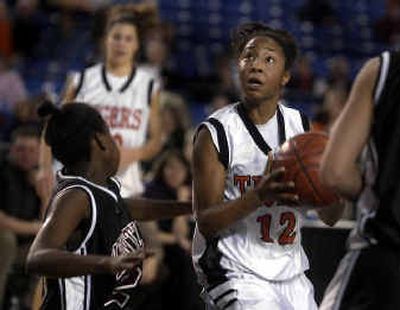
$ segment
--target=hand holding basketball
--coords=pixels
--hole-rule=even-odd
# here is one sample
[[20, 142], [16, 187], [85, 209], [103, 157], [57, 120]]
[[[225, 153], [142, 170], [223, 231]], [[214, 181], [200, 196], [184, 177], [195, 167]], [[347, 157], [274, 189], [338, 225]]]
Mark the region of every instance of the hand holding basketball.
[[272, 169], [284, 167], [285, 171], [283, 178], [285, 182], [293, 181], [295, 185], [295, 192], [299, 197], [299, 204], [306, 205], [319, 208], [328, 206], [339, 202], [339, 197], [333, 191], [326, 187], [320, 182], [319, 175], [319, 169], [322, 155], [328, 141], [328, 137], [325, 133], [311, 132], [298, 135], [290, 139], [283, 144], [277, 152], [273, 154]]

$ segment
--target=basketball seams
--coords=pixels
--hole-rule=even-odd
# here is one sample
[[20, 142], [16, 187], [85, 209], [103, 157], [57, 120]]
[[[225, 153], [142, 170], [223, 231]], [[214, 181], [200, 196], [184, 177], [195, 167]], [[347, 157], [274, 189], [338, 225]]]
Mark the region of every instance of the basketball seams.
[[297, 147], [293, 140], [291, 140], [290, 139], [289, 144], [290, 142], [293, 149], [293, 152], [299, 164], [300, 168], [303, 172], [305, 176], [307, 181], [313, 190], [313, 193], [320, 202], [323, 202], [316, 187], [314, 185], [308, 173], [306, 168], [301, 159], [298, 153]]

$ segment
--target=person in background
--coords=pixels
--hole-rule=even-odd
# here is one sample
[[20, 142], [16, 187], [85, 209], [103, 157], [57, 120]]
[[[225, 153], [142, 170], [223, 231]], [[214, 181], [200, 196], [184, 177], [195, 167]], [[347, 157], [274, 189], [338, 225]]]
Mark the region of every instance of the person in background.
[[[157, 223], [159, 231], [158, 238], [163, 245], [164, 249], [164, 254], [163, 267], [166, 268], [166, 275], [162, 281], [160, 289], [157, 293], [161, 298], [163, 309], [175, 309], [179, 310], [192, 309], [203, 309], [204, 305], [199, 297], [200, 289], [196, 282], [190, 254], [191, 248], [191, 226], [190, 219], [186, 216], [177, 217], [172, 220], [164, 220]], [[185, 201], [191, 201], [191, 180], [190, 165], [180, 150], [172, 149], [165, 151], [155, 164], [151, 181], [146, 185], [146, 189], [143, 197], [155, 199]]]
[[[41, 203], [36, 183], [36, 170], [38, 166], [39, 150], [40, 140], [39, 129], [32, 127], [19, 127], [13, 132], [11, 144], [8, 156], [0, 164], [0, 238], [2, 253], [0, 260], [0, 308], [4, 301], [4, 291], [7, 280], [7, 275], [13, 270], [12, 266], [15, 265], [14, 269], [18, 271], [18, 281], [24, 288], [17, 291], [26, 290], [23, 294], [9, 289], [9, 294], [20, 300], [21, 305], [28, 306], [30, 302], [31, 288], [32, 281], [24, 276], [23, 266], [25, 261], [28, 249], [35, 235], [39, 230], [40, 226], [41, 208]], [[16, 278], [11, 279], [15, 282]]]

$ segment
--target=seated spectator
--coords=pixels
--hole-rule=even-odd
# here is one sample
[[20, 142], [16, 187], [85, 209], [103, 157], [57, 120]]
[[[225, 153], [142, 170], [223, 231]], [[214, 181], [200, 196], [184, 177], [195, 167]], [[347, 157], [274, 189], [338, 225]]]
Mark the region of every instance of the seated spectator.
[[[191, 261], [190, 252], [191, 247], [189, 219], [186, 217], [179, 217], [172, 220], [159, 221], [158, 225], [160, 230], [159, 239], [164, 245], [164, 263], [168, 271], [168, 275], [158, 295], [162, 299], [163, 309], [202, 309], [202, 303], [199, 297], [199, 287], [197, 286]], [[162, 155], [156, 164], [154, 169], [152, 181], [148, 183], [145, 190], [144, 197], [158, 199], [185, 201], [189, 200], [191, 196], [190, 179], [190, 167], [188, 162], [180, 151], [173, 150], [169, 150]]]
[[329, 26], [336, 23], [337, 19], [336, 14], [329, 0], [308, 0], [299, 10], [299, 19], [303, 21], [310, 21], [316, 25], [320, 25]]
[[184, 146], [186, 132], [189, 126], [189, 117], [186, 105], [182, 97], [179, 95], [171, 92], [163, 91], [160, 96], [160, 112], [162, 127], [162, 136], [163, 150], [173, 149], [177, 149], [182, 151]]
[[207, 114], [211, 114], [217, 110], [229, 105], [232, 103], [234, 103], [229, 100], [229, 94], [221, 93], [216, 93], [218, 94], [214, 95], [210, 103], [207, 108]]
[[5, 110], [13, 110], [16, 103], [23, 101], [27, 99], [27, 91], [23, 80], [19, 73], [13, 70], [8, 66], [7, 62], [4, 57], [0, 56], [0, 105], [4, 106]]
[[319, 131], [324, 131], [329, 132], [336, 119], [339, 115], [343, 108], [345, 104], [347, 99], [348, 93], [345, 89], [338, 87], [334, 88], [329, 88], [326, 92], [321, 106], [318, 106], [318, 109], [315, 114], [313, 122], [313, 129]]
[[311, 66], [310, 60], [306, 55], [300, 57], [298, 61], [296, 62], [294, 67], [292, 71], [291, 78], [288, 85], [289, 88], [300, 92], [301, 93], [311, 95], [314, 90], [314, 81], [315, 79], [313, 70]]
[[374, 29], [376, 38], [381, 42], [395, 46], [400, 43], [400, 1], [396, 0], [385, 0], [385, 11], [384, 15], [376, 23]]
[[13, 51], [12, 40], [12, 22], [9, 16], [8, 10], [6, 5], [5, 2], [0, 2], [0, 54], [4, 55], [7, 58], [11, 56]]
[[[40, 227], [40, 223], [41, 203], [35, 185], [35, 173], [38, 165], [39, 147], [40, 142], [39, 137], [39, 133], [36, 129], [29, 127], [21, 127], [16, 129], [12, 136], [12, 141], [8, 156], [0, 164], [0, 241], [6, 244], [0, 244], [1, 249], [9, 249], [2, 252], [2, 266], [0, 266], [0, 302], [3, 303], [3, 293], [7, 275], [12, 270], [12, 264], [15, 264], [19, 274], [23, 274], [23, 267], [26, 255], [33, 237], [38, 231]], [[23, 289], [17, 287], [17, 292], [11, 291], [8, 297], [18, 295], [21, 301], [21, 306], [29, 306], [30, 302], [30, 288], [31, 282], [28, 280], [23, 280]]]

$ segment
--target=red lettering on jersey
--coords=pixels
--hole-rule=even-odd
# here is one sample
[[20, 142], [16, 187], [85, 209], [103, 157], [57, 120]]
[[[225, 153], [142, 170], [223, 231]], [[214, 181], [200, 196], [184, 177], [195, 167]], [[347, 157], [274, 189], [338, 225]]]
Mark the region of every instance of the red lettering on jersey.
[[249, 185], [250, 187], [250, 180], [251, 176], [249, 175], [245, 176], [241, 175], [234, 175], [234, 185], [239, 187], [239, 188], [241, 195], [244, 195], [246, 191], [246, 183], [248, 187]]
[[136, 110], [133, 110], [132, 115], [132, 120], [130, 124], [129, 128], [131, 128], [135, 130], [138, 130], [141, 124], [142, 116], [142, 110], [140, 109]]
[[270, 236], [270, 229], [272, 216], [269, 214], [265, 214], [265, 215], [257, 217], [257, 222], [261, 223], [260, 224], [261, 234], [261, 239], [265, 242], [272, 243], [274, 242], [272, 238]]
[[296, 235], [296, 230], [295, 232], [296, 224], [296, 219], [295, 215], [291, 212], [285, 212], [281, 214], [280, 221], [280, 225], [284, 226], [286, 223], [287, 225], [282, 233], [279, 238], [278, 241], [279, 244], [282, 245], [292, 244], [294, 242]]
[[[280, 216], [279, 224], [282, 226], [287, 225], [283, 231], [280, 235], [277, 242], [281, 245], [286, 245], [291, 244], [295, 241], [296, 235], [296, 215], [292, 212], [282, 212]], [[257, 221], [260, 225], [261, 240], [268, 243], [273, 243], [274, 241], [270, 235], [271, 224], [273, 219], [271, 214], [267, 214], [257, 217]]]
[[126, 107], [106, 106], [101, 106], [97, 108], [99, 112], [109, 127], [115, 129], [128, 129], [139, 130], [142, 120], [142, 109], [131, 109]]
[[129, 120], [130, 112], [131, 112], [129, 108], [123, 107], [121, 113], [121, 120], [119, 128], [120, 127], [125, 128], [129, 128]]
[[119, 108], [115, 107], [112, 107], [111, 110], [110, 117], [110, 121], [109, 125], [111, 128], [115, 128], [118, 127], [118, 120], [119, 112]]

